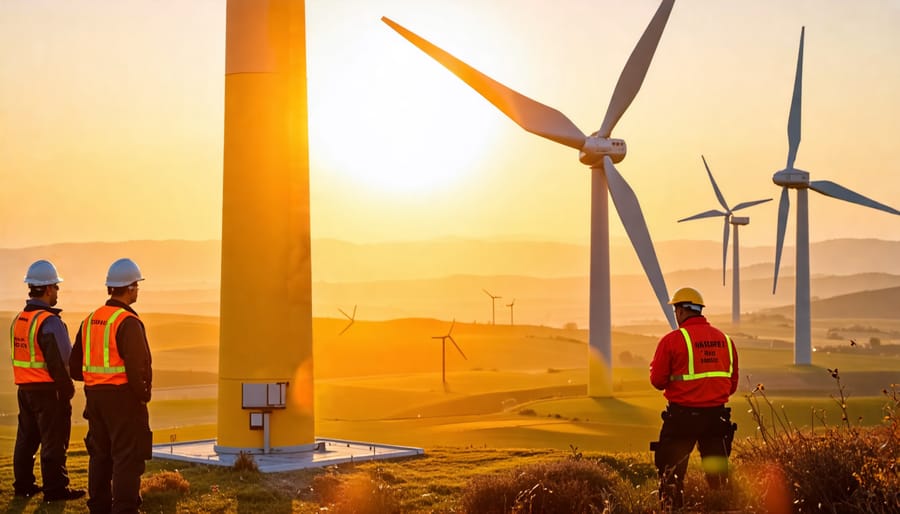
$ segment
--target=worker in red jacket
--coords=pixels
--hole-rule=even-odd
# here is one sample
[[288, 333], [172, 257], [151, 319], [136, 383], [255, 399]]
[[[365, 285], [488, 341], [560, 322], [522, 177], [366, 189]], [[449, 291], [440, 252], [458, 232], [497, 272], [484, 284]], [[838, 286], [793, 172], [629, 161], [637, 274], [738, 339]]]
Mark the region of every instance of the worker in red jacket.
[[658, 441], [651, 444], [660, 480], [660, 499], [664, 505], [677, 509], [683, 506], [684, 479], [689, 457], [695, 445], [699, 448], [702, 467], [710, 488], [718, 488], [727, 481], [728, 463], [733, 438], [737, 425], [731, 422], [730, 408], [724, 406], [737, 388], [739, 377], [737, 351], [731, 338], [711, 325], [701, 313], [705, 304], [699, 292], [692, 288], [681, 288], [674, 294], [669, 304], [673, 305], [679, 328], [667, 334], [660, 340], [650, 367], [650, 382], [656, 388], [663, 391], [668, 404], [662, 415], [663, 422]]

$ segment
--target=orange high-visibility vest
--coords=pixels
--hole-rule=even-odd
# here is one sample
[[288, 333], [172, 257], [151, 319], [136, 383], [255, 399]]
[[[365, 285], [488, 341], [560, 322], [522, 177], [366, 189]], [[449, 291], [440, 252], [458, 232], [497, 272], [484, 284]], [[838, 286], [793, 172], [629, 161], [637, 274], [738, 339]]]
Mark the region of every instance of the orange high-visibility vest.
[[15, 384], [45, 383], [54, 381], [49, 373], [42, 350], [37, 343], [37, 339], [41, 326], [45, 320], [54, 315], [46, 310], [35, 310], [33, 311], [19, 313], [14, 319], [10, 329], [12, 364], [14, 372]]
[[128, 382], [125, 370], [125, 363], [119, 353], [116, 336], [119, 327], [124, 320], [130, 317], [137, 317], [124, 308], [104, 305], [92, 313], [82, 322], [81, 331], [83, 351], [83, 364], [82, 368], [85, 386], [91, 386], [104, 384], [121, 385]]

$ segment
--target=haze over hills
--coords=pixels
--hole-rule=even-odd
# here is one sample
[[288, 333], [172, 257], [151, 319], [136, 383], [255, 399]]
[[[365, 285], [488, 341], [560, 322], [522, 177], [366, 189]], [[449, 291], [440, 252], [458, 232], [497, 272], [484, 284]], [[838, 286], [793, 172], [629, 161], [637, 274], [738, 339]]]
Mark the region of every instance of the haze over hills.
[[[411, 317], [454, 318], [482, 323], [492, 321], [491, 302], [481, 289], [500, 295], [493, 314], [498, 323], [509, 323], [511, 313], [516, 322], [557, 326], [570, 322], [587, 327], [589, 247], [564, 243], [449, 239], [433, 241], [361, 244], [325, 239], [313, 241], [314, 315], [318, 317], [341, 317], [338, 307], [348, 312], [358, 304], [360, 319], [372, 320]], [[0, 249], [0, 310], [18, 310], [25, 295], [21, 279], [28, 264], [39, 257], [54, 261], [65, 281], [62, 306], [71, 312], [92, 309], [106, 297], [102, 284], [108, 264], [123, 255], [136, 259], [149, 281], [141, 292], [141, 312], [178, 312], [217, 315], [220, 265], [220, 242], [170, 240], [111, 243], [68, 243], [17, 249]], [[812, 244], [812, 295], [819, 298], [900, 286], [900, 241], [864, 239], [841, 239]], [[727, 286], [722, 285], [721, 244], [710, 241], [665, 241], [655, 244], [670, 291], [687, 284], [703, 291], [712, 314], [731, 312], [731, 271], [727, 275]], [[662, 315], [631, 247], [624, 242], [611, 242], [613, 311], [614, 324], [640, 320], [662, 320]], [[785, 248], [777, 294], [772, 294], [773, 247], [742, 248], [742, 311], [751, 311], [788, 305], [793, 302], [792, 248]], [[516, 302], [512, 310], [507, 306], [514, 298]]]

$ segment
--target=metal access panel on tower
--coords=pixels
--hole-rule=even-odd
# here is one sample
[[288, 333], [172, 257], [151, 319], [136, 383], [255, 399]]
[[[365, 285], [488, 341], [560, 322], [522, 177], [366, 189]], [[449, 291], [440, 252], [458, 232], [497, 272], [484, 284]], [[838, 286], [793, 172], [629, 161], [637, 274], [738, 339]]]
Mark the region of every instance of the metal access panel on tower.
[[286, 408], [286, 394], [287, 382], [280, 382], [276, 383], [242, 383], [242, 409], [282, 409]]

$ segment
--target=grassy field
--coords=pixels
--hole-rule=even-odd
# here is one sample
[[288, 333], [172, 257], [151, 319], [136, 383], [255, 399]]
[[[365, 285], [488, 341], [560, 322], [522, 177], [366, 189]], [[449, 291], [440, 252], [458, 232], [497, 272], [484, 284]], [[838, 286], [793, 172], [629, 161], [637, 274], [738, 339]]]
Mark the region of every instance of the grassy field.
[[[262, 475], [258, 473], [157, 460], [149, 461], [144, 477], [145, 489], [149, 480], [165, 471], [177, 471], [190, 485], [188, 493], [145, 491], [142, 511], [158, 513], [206, 513], [211, 512], [264, 513], [318, 513], [325, 506], [319, 497], [331, 477], [338, 481], [387, 487], [402, 503], [404, 512], [453, 512], [459, 510], [459, 497], [469, 480], [480, 475], [505, 471], [524, 464], [561, 460], [572, 454], [572, 450], [528, 449], [501, 449], [460, 447], [431, 447], [424, 456], [391, 461], [361, 463], [320, 470], [309, 470]], [[29, 513], [43, 512], [66, 513], [88, 513], [84, 500], [48, 505], [40, 504], [39, 497], [29, 500], [13, 498], [10, 489], [4, 486], [0, 491], [0, 507], [6, 506], [6, 512]], [[86, 488], [87, 455], [82, 445], [75, 445], [71, 451], [68, 463], [73, 487]], [[12, 483], [11, 458], [3, 455], [0, 459], [0, 483]], [[350, 495], [372, 494], [368, 491], [354, 491]], [[356, 512], [379, 512], [370, 508]]]
[[[558, 458], [575, 448], [588, 452], [623, 452], [649, 464], [652, 458], [647, 445], [657, 437], [665, 399], [647, 383], [647, 366], [663, 327], [620, 327], [613, 335], [614, 398], [596, 399], [586, 397], [587, 331], [527, 326], [518, 327], [457, 324], [452, 333], [469, 358], [464, 361], [455, 351], [447, 353], [447, 385], [440, 383], [440, 343], [430, 337], [447, 333], [449, 322], [436, 320], [398, 320], [386, 322], [358, 322], [341, 337], [344, 320], [316, 319], [314, 327], [316, 436], [424, 447], [426, 458], [359, 466], [359, 470], [388, 470], [391, 477], [402, 477], [402, 493], [415, 508], [449, 510], [475, 460], [482, 459], [486, 466], [502, 466], [528, 458]], [[742, 383], [731, 403], [740, 438], [759, 437], [745, 396], [761, 382], [775, 410], [800, 430], [840, 425], [839, 385], [849, 397], [846, 410], [853, 425], [878, 425], [885, 401], [880, 391], [900, 381], [900, 358], [860, 348], [851, 352], [833, 350], [847, 337], [867, 341], [870, 334], [880, 334], [884, 344], [891, 344], [900, 324], [890, 321], [819, 320], [815, 323], [813, 366], [798, 368], [792, 365], [791, 328], [777, 315], [749, 322], [732, 331], [740, 351]], [[214, 318], [153, 314], [146, 317], [154, 357], [155, 399], [149, 404], [156, 443], [215, 438], [218, 328]], [[240, 512], [252, 512], [255, 505], [264, 505], [268, 512], [315, 512], [319, 504], [306, 504], [302, 492], [317, 472], [251, 477], [203, 467], [154, 460], [147, 474], [179, 467], [193, 486], [185, 498], [148, 500], [160, 512]], [[15, 435], [15, 392], [8, 360], [0, 360], [0, 455], [10, 455]], [[85, 483], [83, 395], [79, 390], [73, 403], [72, 476], [76, 485]], [[41, 511], [34, 502], [20, 505], [10, 499], [6, 488], [0, 498], [14, 512]], [[8, 456], [0, 459], [0, 478], [10, 484], [11, 464]], [[58, 512], [81, 512], [78, 502]], [[828, 370], [840, 368], [840, 385]], [[763, 408], [764, 419], [775, 414]]]

